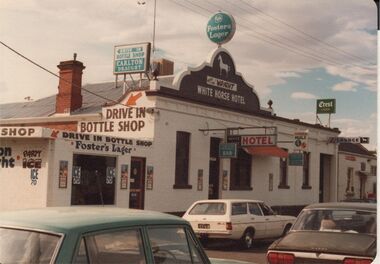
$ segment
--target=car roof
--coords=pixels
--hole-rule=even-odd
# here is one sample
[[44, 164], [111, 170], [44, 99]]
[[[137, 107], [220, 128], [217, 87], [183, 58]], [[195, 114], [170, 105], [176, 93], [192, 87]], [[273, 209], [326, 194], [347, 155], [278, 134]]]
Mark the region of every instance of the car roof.
[[152, 211], [110, 207], [90, 207], [74, 206], [72, 207], [51, 207], [36, 209], [9, 211], [0, 213], [0, 226], [17, 227], [28, 229], [36, 229], [50, 232], [65, 233], [75, 231], [83, 233], [104, 229], [125, 227], [132, 226], [168, 224], [187, 224], [186, 221], [176, 216]]
[[264, 201], [258, 200], [242, 199], [211, 199], [207, 200], [199, 200], [194, 203], [207, 203], [228, 202], [257, 202], [261, 203]]
[[376, 204], [374, 203], [365, 203], [345, 202], [334, 202], [332, 203], [322, 203], [312, 204], [305, 207], [305, 209], [353, 209], [358, 210], [375, 211], [376, 213]]

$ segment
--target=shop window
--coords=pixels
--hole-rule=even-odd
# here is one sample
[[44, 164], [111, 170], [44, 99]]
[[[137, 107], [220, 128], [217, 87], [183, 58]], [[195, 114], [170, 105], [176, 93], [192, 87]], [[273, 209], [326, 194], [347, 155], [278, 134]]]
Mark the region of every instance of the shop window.
[[310, 153], [308, 152], [304, 152], [303, 155], [303, 181], [302, 188], [304, 189], [306, 189], [310, 188]]
[[361, 162], [361, 171], [366, 171], [366, 163], [365, 162]]
[[190, 133], [181, 131], [177, 131], [176, 140], [176, 152], [175, 175], [175, 183], [172, 188], [186, 189], [190, 189], [192, 186], [188, 184], [189, 176], [189, 164], [190, 142]]
[[[289, 188], [288, 183], [288, 159], [286, 158], [280, 158], [280, 180], [278, 188], [281, 189], [287, 189]], [[286, 149], [282, 149], [286, 151], [288, 150]]]
[[247, 153], [242, 149], [239, 149], [237, 158], [232, 158], [230, 162], [230, 171], [231, 169], [230, 176], [230, 190], [252, 190], [251, 185], [251, 170], [252, 156]]

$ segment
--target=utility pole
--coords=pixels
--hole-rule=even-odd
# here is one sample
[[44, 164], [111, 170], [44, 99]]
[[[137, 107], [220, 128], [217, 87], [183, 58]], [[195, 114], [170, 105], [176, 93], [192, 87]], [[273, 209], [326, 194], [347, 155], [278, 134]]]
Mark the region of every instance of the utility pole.
[[152, 48], [152, 52], [154, 55], [155, 51], [155, 36], [156, 20], [156, 8], [157, 0], [154, 0], [154, 14], [153, 29], [153, 33]]
[[379, 0], [374, 0], [375, 4], [376, 4], [377, 14], [377, 30], [380, 30], [379, 19]]

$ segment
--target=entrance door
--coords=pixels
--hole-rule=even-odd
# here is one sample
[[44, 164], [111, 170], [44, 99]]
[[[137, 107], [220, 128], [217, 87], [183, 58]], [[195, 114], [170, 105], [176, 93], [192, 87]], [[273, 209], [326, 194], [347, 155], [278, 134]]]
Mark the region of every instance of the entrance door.
[[130, 187], [129, 208], [140, 209], [144, 209], [144, 202], [145, 180], [145, 158], [137, 157], [131, 157], [131, 166]]
[[327, 154], [320, 154], [320, 163], [319, 184], [319, 202], [329, 202], [333, 201], [333, 197], [335, 197], [334, 192], [334, 187], [333, 189], [334, 184], [333, 180], [331, 176], [331, 164], [332, 156]]
[[211, 137], [210, 144], [210, 151], [209, 172], [209, 193], [208, 198], [211, 199], [218, 199], [219, 197], [219, 169], [220, 165], [219, 154], [219, 145], [221, 140], [222, 139], [218, 138]]
[[73, 205], [109, 205], [114, 204], [115, 196], [115, 176], [116, 158], [112, 157], [88, 155], [73, 154], [73, 173], [71, 203]]

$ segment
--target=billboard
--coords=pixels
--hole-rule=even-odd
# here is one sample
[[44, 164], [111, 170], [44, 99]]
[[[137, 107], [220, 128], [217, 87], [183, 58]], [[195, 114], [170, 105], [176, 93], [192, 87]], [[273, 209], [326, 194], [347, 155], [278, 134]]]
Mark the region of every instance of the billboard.
[[142, 73], [148, 71], [150, 62], [150, 43], [140, 43], [136, 44], [131, 44], [125, 45], [115, 46], [114, 51], [114, 75], [123, 74]]
[[318, 99], [317, 102], [316, 106], [316, 110], [317, 114], [331, 114], [336, 112], [336, 100], [334, 99]]

